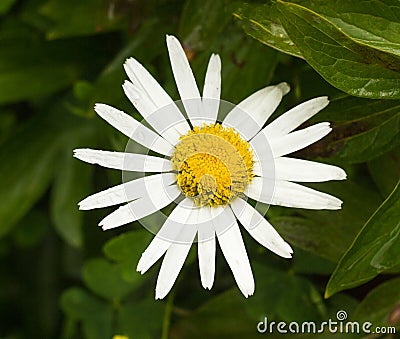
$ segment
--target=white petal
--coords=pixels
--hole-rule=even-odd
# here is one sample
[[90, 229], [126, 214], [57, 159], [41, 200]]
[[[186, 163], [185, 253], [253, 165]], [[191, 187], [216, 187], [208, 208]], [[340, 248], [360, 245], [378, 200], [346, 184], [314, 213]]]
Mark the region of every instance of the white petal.
[[203, 103], [203, 112], [204, 116], [202, 122], [207, 123], [215, 123], [217, 119], [218, 112], [220, 99], [221, 87], [221, 61], [219, 55], [212, 54], [211, 58], [210, 58], [205, 78], [205, 83], [204, 83], [202, 103]]
[[174, 146], [179, 140], [180, 136], [187, 133], [190, 129], [190, 127], [186, 120], [174, 102], [171, 101], [169, 105], [163, 106], [158, 106], [157, 103], [151, 95], [156, 95], [148, 92], [149, 91], [126, 80], [123, 86], [124, 92], [131, 102], [139, 112], [153, 128], [169, 142]]
[[202, 117], [202, 104], [199, 91], [192, 71], [184, 51], [178, 39], [173, 36], [167, 36], [167, 45], [172, 69], [178, 90], [185, 109], [191, 121], [195, 122], [198, 119]]
[[197, 226], [195, 220], [191, 220], [198, 213], [192, 213], [189, 217], [189, 222], [182, 230], [185, 234], [184, 238], [192, 240], [185, 243], [173, 243], [168, 249], [161, 266], [157, 280], [155, 295], [155, 299], [161, 299], [165, 297], [169, 292], [174, 284], [188, 254], [193, 241], [197, 231]]
[[[335, 210], [341, 208], [342, 201], [334, 196], [294, 183], [286, 181], [276, 181], [266, 178], [254, 177], [251, 183], [246, 188], [244, 193], [251, 198], [264, 203], [283, 206], [310, 209], [330, 209]], [[270, 187], [275, 185], [275, 190], [272, 198], [270, 194]]]
[[147, 195], [139, 199], [133, 201], [117, 209], [102, 220], [99, 225], [105, 230], [117, 227], [140, 219], [155, 212], [156, 211], [161, 209], [168, 205], [178, 197], [182, 193], [176, 185], [172, 185], [170, 186], [147, 192]]
[[[314, 143], [319, 140], [325, 136], [332, 130], [330, 127], [328, 122], [322, 122], [314, 125], [291, 133], [277, 138], [269, 139], [269, 143], [275, 158], [292, 153], [299, 150], [304, 148]], [[265, 144], [265, 138], [269, 138], [262, 131], [254, 138], [250, 142], [253, 148], [257, 149], [261, 147]]]
[[275, 162], [274, 155], [267, 139], [264, 135], [260, 133], [254, 139], [250, 141], [250, 145], [253, 153], [253, 174], [259, 176], [274, 178], [275, 176]]
[[221, 60], [219, 56], [220, 55], [212, 54], [209, 61], [208, 67], [206, 73], [204, 86], [203, 91], [203, 98], [217, 99], [218, 100], [220, 99], [221, 87]]
[[159, 237], [156, 235], [143, 253], [138, 263], [136, 270], [142, 274], [143, 274], [161, 258], [171, 245], [172, 243]]
[[276, 183], [273, 204], [285, 206], [290, 207], [294, 207], [314, 209], [331, 209], [335, 210], [341, 208], [342, 201], [334, 196], [294, 183], [289, 182], [285, 181], [277, 181]]
[[300, 182], [320, 182], [332, 180], [342, 180], [346, 179], [346, 174], [344, 170], [339, 167], [322, 163], [293, 158], [281, 157], [275, 159], [275, 180], [282, 180]]
[[198, 251], [199, 267], [202, 286], [207, 289], [211, 289], [214, 281], [215, 269], [216, 244], [215, 237], [215, 231], [211, 216], [211, 207], [207, 206], [204, 206], [199, 209], [198, 222], [199, 222], [198, 233]]
[[173, 146], [164, 139], [143, 125], [132, 117], [121, 111], [113, 107], [103, 104], [96, 104], [94, 108], [97, 114], [105, 120], [111, 125], [133, 140], [150, 149], [158, 153], [166, 155], [172, 154]]
[[115, 152], [90, 149], [75, 149], [73, 156], [88, 163], [94, 164], [98, 164], [101, 166], [109, 168], [129, 171], [148, 172], [165, 172], [172, 171], [172, 165], [170, 161], [166, 159], [142, 154], [138, 154], [119, 152]]
[[238, 219], [254, 239], [262, 245], [280, 256], [291, 259], [293, 251], [288, 243], [287, 244], [268, 221], [255, 209], [245, 201], [239, 198], [233, 201], [230, 206]]
[[155, 192], [162, 191], [166, 187], [172, 184], [176, 179], [176, 175], [173, 173], [165, 173], [142, 177], [110, 188], [100, 192], [91, 195], [78, 203], [80, 210], [87, 210], [111, 206], [148, 196], [149, 192]]
[[307, 101], [293, 108], [277, 118], [267, 126], [265, 127], [264, 132], [270, 139], [285, 135], [292, 131], [298, 127], [303, 123], [309, 119], [328, 105], [329, 103], [328, 97], [319, 97]]
[[[222, 251], [233, 274], [239, 288], [246, 298], [254, 293], [255, 284], [250, 264], [240, 231], [238, 225], [231, 209], [229, 207], [224, 209], [225, 225], [219, 225], [214, 222], [215, 228], [216, 226], [218, 240]], [[224, 228], [224, 232], [219, 232], [218, 228], [222, 226]], [[226, 228], [227, 223], [230, 227]]]
[[256, 92], [238, 104], [226, 117], [223, 122], [223, 126], [233, 127], [238, 131], [245, 140], [251, 139], [263, 126], [267, 120], [275, 110], [279, 104], [283, 96], [289, 92], [289, 86], [285, 83], [281, 83], [275, 86], [268, 86]]
[[[146, 104], [143, 108], [148, 107], [152, 109], [146, 111], [140, 112], [145, 118], [154, 113], [154, 109], [158, 109], [167, 106], [173, 107], [171, 109], [175, 115], [178, 121], [185, 120], [184, 117], [171, 98], [153, 77], [138, 61], [132, 58], [126, 60], [124, 66], [125, 70], [132, 83]], [[186, 123], [187, 130], [181, 133], [186, 133], [190, 129], [189, 125]], [[159, 118], [163, 119], [162, 114]]]
[[186, 223], [189, 218], [191, 211], [184, 206], [187, 202], [185, 198], [171, 213], [157, 234], [142, 255], [137, 266], [137, 270], [142, 274], [146, 272], [167, 250], [174, 241], [179, 238], [179, 235], [183, 227], [186, 227]]

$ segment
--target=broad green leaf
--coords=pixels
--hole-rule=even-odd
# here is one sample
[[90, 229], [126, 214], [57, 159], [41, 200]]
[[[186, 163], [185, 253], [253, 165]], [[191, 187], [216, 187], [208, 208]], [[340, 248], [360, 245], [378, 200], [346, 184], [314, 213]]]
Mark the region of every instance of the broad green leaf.
[[86, 261], [84, 265], [82, 275], [83, 275], [83, 279], [88, 287], [96, 294], [110, 300], [119, 300], [126, 296], [135, 286], [132, 284], [125, 281], [121, 276], [119, 268], [115, 265], [101, 258], [97, 258]]
[[345, 182], [316, 184], [312, 188], [328, 192], [338, 197], [343, 200], [342, 209], [337, 211], [315, 211], [299, 210], [296, 212], [302, 216], [280, 216], [271, 219], [271, 223], [288, 242], [333, 262], [337, 262], [352, 242], [354, 238], [362, 226], [377, 207], [381, 201], [379, 195], [372, 190], [350, 181]]
[[3, 141], [7, 140], [15, 130], [17, 123], [17, 114], [15, 114], [10, 110], [6, 110], [2, 109], [0, 112], [0, 146], [3, 142]]
[[[233, 103], [237, 103], [249, 96], [254, 92], [270, 84], [275, 69], [278, 62], [276, 51], [260, 44], [250, 38], [246, 38], [238, 28], [228, 25], [211, 48], [212, 52], [220, 55], [222, 64], [221, 75], [222, 80], [221, 89], [221, 98]], [[202, 84], [208, 61], [210, 57], [210, 52], [206, 51], [198, 54], [191, 63], [198, 80], [199, 88], [202, 88]]]
[[[400, 111], [398, 111], [393, 116], [380, 124], [364, 132], [359, 133], [354, 136], [350, 136], [344, 141], [345, 143], [341, 150], [337, 154], [338, 158], [345, 159], [350, 163], [358, 163], [373, 159], [400, 145]], [[332, 146], [338, 146], [338, 143], [335, 142]], [[371, 121], [364, 121], [367, 123], [374, 123]], [[334, 131], [340, 133], [340, 129]]]
[[361, 44], [370, 46], [393, 54], [400, 55], [400, 36], [398, 33], [400, 30], [400, 24], [399, 20], [400, 12], [400, 3], [396, 0], [376, 0], [358, 1], [338, 0], [334, 1], [316, 0], [296, 0], [292, 2], [298, 3], [322, 15], [334, 24], [354, 40]]
[[100, 44], [105, 40], [102, 38], [66, 39], [58, 41], [46, 41], [33, 37], [26, 37], [22, 38], [0, 39], [0, 104], [11, 103], [22, 100], [37, 100], [44, 97], [66, 88], [75, 80], [87, 72], [95, 70], [97, 64], [102, 62], [107, 56], [109, 51], [100, 48]]
[[[276, 116], [279, 111], [282, 113], [299, 104], [307, 100], [321, 96], [327, 96], [331, 100], [343, 96], [343, 92], [334, 87], [330, 84], [308, 64], [302, 60], [296, 60], [286, 55], [278, 54], [279, 58], [283, 61], [279, 63], [274, 76], [278, 80], [274, 80], [274, 83], [278, 83], [281, 81], [287, 82], [291, 87], [291, 91], [284, 99], [274, 114]], [[287, 58], [286, 62], [283, 57]], [[286, 108], [283, 111], [282, 108]]]
[[149, 239], [151, 239], [151, 235], [148, 231], [144, 230], [134, 230], [136, 231], [126, 232], [121, 234], [111, 239], [104, 245], [103, 250], [104, 254], [110, 259], [116, 261], [120, 261], [131, 260], [133, 256], [137, 258], [133, 260], [138, 261], [140, 255], [144, 250], [148, 244]]
[[60, 0], [52, 0], [47, 2], [39, 9], [39, 13], [53, 22], [52, 26], [47, 32], [47, 39], [53, 39], [71, 36], [78, 36], [103, 33], [111, 30], [115, 30], [121, 27], [121, 21], [124, 17], [122, 11], [118, 11], [118, 6], [107, 1], [89, 0], [84, 1], [76, 0], [71, 0], [67, 2]]
[[400, 58], [394, 55], [383, 52], [359, 43], [352, 39], [324, 17], [300, 5], [279, 1], [278, 8], [281, 14], [279, 18], [290, 38], [296, 45], [307, 62], [330, 83], [341, 90], [355, 96], [371, 98], [386, 98], [393, 99], [400, 98]]
[[31, 119], [25, 124], [8, 140], [3, 144], [0, 150], [0, 175], [2, 179], [2, 184], [0, 187], [0, 198], [2, 202], [0, 206], [0, 237], [5, 235], [16, 223], [32, 206], [43, 195], [51, 180], [55, 169], [54, 165], [57, 153], [61, 145], [61, 139], [55, 133], [60, 131], [52, 122], [46, 121], [42, 115]]
[[304, 321], [324, 319], [327, 315], [327, 310], [323, 302], [321, 295], [311, 283], [304, 278], [294, 275], [290, 272], [270, 268], [263, 263], [253, 262], [252, 266], [256, 285], [254, 295], [245, 300], [236, 286], [212, 298], [208, 297], [206, 302], [197, 309], [182, 318], [171, 330], [171, 338], [175, 335], [180, 333], [183, 337], [198, 338], [257, 338], [261, 335], [257, 331], [257, 324], [266, 317], [271, 321]]
[[328, 308], [328, 316], [332, 319], [337, 319], [336, 316], [338, 311], [341, 310], [345, 310], [349, 316], [350, 315], [353, 314], [360, 303], [358, 299], [355, 297], [348, 294], [343, 293], [339, 293], [326, 300], [324, 300]]
[[59, 155], [58, 161], [59, 165], [56, 171], [56, 176], [52, 192], [51, 206], [51, 216], [55, 226], [56, 230], [64, 240], [72, 246], [81, 247], [83, 243], [82, 226], [83, 213], [78, 208], [77, 203], [90, 192], [91, 176], [94, 166], [82, 162], [72, 157], [73, 149], [84, 145], [88, 148], [90, 141], [89, 136], [93, 136], [93, 129], [86, 125], [80, 128], [77, 128], [66, 133], [62, 148]]
[[[281, 270], [273, 269], [261, 263], [256, 262], [252, 264], [256, 285], [256, 291], [254, 295], [246, 301], [245, 308], [255, 321], [262, 320], [266, 315], [270, 320], [299, 321], [306, 321], [312, 319], [316, 321], [325, 317], [327, 311], [323, 302], [320, 292], [306, 279]], [[266, 309], [266, 301], [268, 301], [268, 306]]]
[[295, 254], [292, 260], [292, 270], [298, 274], [305, 274], [326, 275], [330, 275], [333, 271], [335, 267], [334, 263], [328, 260], [309, 252], [300, 249], [299, 247], [294, 250]]
[[[368, 294], [359, 305], [352, 316], [352, 320], [363, 321], [368, 321], [372, 323], [376, 326], [379, 325], [397, 325], [397, 329], [400, 326], [398, 314], [399, 314], [400, 296], [400, 278], [395, 278], [381, 284], [368, 293]], [[390, 319], [395, 317], [397, 315], [396, 319]]]
[[373, 178], [381, 193], [382, 197], [388, 196], [395, 186], [400, 175], [400, 148], [398, 147], [393, 150], [393, 151], [388, 153], [373, 160], [368, 163], [368, 168], [372, 178]]
[[61, 308], [66, 315], [71, 318], [82, 322], [85, 335], [85, 338], [90, 339], [107, 339], [111, 338], [112, 334], [113, 311], [110, 305], [107, 304], [103, 301], [89, 294], [81, 288], [73, 287], [63, 292], [60, 300]]
[[0, 3], [0, 15], [3, 15], [7, 13], [15, 3], [17, 1], [15, 0], [2, 0]]
[[37, 209], [33, 209], [19, 222], [15, 230], [12, 234], [15, 240], [15, 243], [20, 247], [32, 247], [38, 244], [42, 240], [49, 228], [50, 223], [46, 214], [42, 211]]
[[[84, 102], [78, 108], [85, 111], [80, 115], [93, 116], [93, 108], [95, 103], [102, 102], [114, 105], [120, 109], [124, 110], [129, 113], [134, 112], [134, 109], [129, 101], [125, 96], [121, 86], [127, 78], [123, 66], [126, 59], [134, 57], [141, 62], [154, 58], [159, 55], [165, 46], [164, 37], [164, 32], [162, 32], [159, 23], [156, 19], [150, 19], [141, 25], [137, 32], [112, 58], [108, 60], [106, 65], [94, 82], [91, 89], [86, 86], [84, 95], [92, 94], [89, 98], [78, 98]], [[79, 92], [79, 88], [75, 88], [75, 93]], [[160, 42], [155, 47], [154, 41]], [[151, 49], [149, 46], [151, 43]]]
[[149, 339], [159, 337], [163, 318], [164, 304], [157, 302], [151, 297], [147, 299], [138, 301], [137, 302], [123, 305], [119, 310], [119, 317], [118, 321], [120, 333], [130, 338], [134, 338]]
[[146, 278], [136, 271], [136, 267], [141, 255], [144, 251], [150, 240], [153, 235], [147, 230], [139, 230], [130, 232], [124, 233], [110, 240], [104, 245], [103, 250], [106, 256], [110, 259], [116, 261], [121, 271], [122, 277], [127, 281], [137, 285]]
[[179, 36], [184, 46], [189, 53], [197, 50], [201, 50], [209, 47], [215, 39], [222, 31], [230, 18], [230, 13], [225, 10], [226, 1], [224, 0], [217, 1], [209, 0], [189, 0], [185, 2], [179, 25]]
[[237, 19], [241, 20], [242, 27], [246, 33], [266, 45], [283, 52], [294, 56], [302, 58], [302, 55], [300, 51], [289, 37], [279, 20], [279, 13], [274, 3], [260, 4], [252, 4], [242, 3], [235, 8], [233, 14]]
[[170, 331], [171, 338], [178, 337], [199, 339], [204, 338], [258, 338], [256, 327], [257, 323], [247, 314], [243, 301], [243, 297], [236, 287], [225, 292], [210, 299], [205, 303], [193, 312], [187, 316], [183, 317], [180, 321], [173, 325]]
[[351, 246], [343, 256], [330, 279], [326, 288], [326, 296], [330, 296], [339, 291], [360, 285], [372, 279], [380, 273], [396, 268], [400, 265], [400, 181], [390, 195], [372, 216], [364, 226]]
[[227, 100], [236, 104], [250, 95], [254, 92], [270, 84], [272, 78], [278, 61], [277, 52], [265, 46], [259, 44], [255, 41], [251, 39], [246, 39], [237, 34], [228, 35], [230, 40], [225, 36], [221, 37], [223, 50], [221, 50], [222, 68], [222, 87], [221, 98]]
[[371, 100], [352, 97], [344, 97], [333, 100], [327, 108], [317, 115], [315, 121], [329, 121], [333, 123], [333, 131], [319, 143], [305, 150], [310, 155], [315, 150], [316, 155], [334, 157], [339, 160], [343, 160], [349, 163], [358, 163], [373, 159], [400, 145], [400, 101], [396, 100]]
[[88, 101], [91, 97], [93, 95], [94, 89], [92, 84], [87, 81], [82, 80], [84, 81], [79, 81], [74, 84], [73, 91], [74, 95], [78, 100], [83, 101]]
[[[61, 44], [56, 45], [23, 39], [19, 40], [13, 39], [14, 40], [0, 42], [0, 49], [2, 57], [0, 61], [0, 103], [7, 103], [17, 101], [23, 99], [35, 99], [42, 96], [48, 95], [65, 87], [74, 80], [77, 75], [75, 70], [69, 62], [65, 60], [61, 60], [57, 58], [62, 51]], [[49, 60], [50, 54], [54, 60]]]
[[[305, 250], [313, 253], [332, 261], [337, 261], [340, 257], [340, 252], [344, 250], [341, 239], [337, 238], [337, 243], [332, 241], [331, 235], [337, 232], [329, 229], [328, 227], [324, 228], [317, 222], [303, 218], [294, 216], [281, 216], [271, 220], [272, 224], [278, 231], [288, 242]], [[328, 230], [331, 234], [326, 234]], [[338, 243], [340, 247], [338, 250]]]

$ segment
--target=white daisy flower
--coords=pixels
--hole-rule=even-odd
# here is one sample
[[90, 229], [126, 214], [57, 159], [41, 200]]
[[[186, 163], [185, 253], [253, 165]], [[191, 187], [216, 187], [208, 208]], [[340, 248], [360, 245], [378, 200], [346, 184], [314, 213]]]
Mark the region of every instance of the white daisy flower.
[[163, 156], [84, 149], [76, 149], [73, 156], [86, 162], [125, 171], [156, 173], [126, 182], [90, 196], [78, 204], [82, 210], [125, 204], [104, 218], [99, 224], [105, 230], [141, 219], [173, 203], [175, 207], [141, 257], [136, 269], [143, 274], [165, 254], [158, 276], [155, 294], [156, 299], [164, 298], [170, 291], [183, 265], [193, 242], [197, 240], [200, 276], [204, 288], [211, 289], [214, 281], [216, 246], [216, 238], [242, 294], [246, 297], [254, 293], [255, 286], [252, 271], [239, 226], [240, 223], [256, 241], [281, 257], [291, 258], [293, 251], [272, 226], [252, 205], [257, 202], [281, 206], [312, 209], [340, 209], [342, 201], [332, 196], [301, 185], [294, 182], [317, 182], [346, 179], [346, 173], [339, 167], [286, 156], [317, 141], [332, 131], [327, 122], [294, 131], [300, 125], [328, 105], [327, 97], [314, 98], [293, 108], [264, 127], [266, 122], [290, 88], [286, 83], [264, 88], [251, 95], [229, 111], [220, 123], [217, 119], [220, 108], [221, 62], [218, 55], [211, 56], [206, 73], [202, 97], [183, 49], [176, 37], [167, 36], [168, 51], [174, 76], [184, 109], [180, 108], [141, 64], [133, 58], [128, 59], [124, 66], [129, 79], [123, 85], [124, 92], [152, 129], [139, 122], [125, 113], [105, 104], [96, 104], [95, 110], [99, 116], [134, 141]]

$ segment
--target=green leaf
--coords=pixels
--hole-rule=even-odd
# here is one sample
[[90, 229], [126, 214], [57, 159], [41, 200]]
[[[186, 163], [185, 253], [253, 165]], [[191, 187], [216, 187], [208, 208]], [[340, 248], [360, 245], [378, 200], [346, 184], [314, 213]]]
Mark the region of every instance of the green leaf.
[[378, 0], [358, 1], [338, 0], [334, 1], [316, 0], [302, 0], [298, 1], [292, 1], [302, 5], [322, 15], [334, 24], [354, 40], [361, 44], [370, 46], [393, 54], [400, 55], [400, 36], [398, 33], [400, 29], [399, 14], [400, 16], [400, 3], [396, 0]]
[[[0, 103], [5, 103], [14, 102], [23, 99], [35, 99], [42, 96], [48, 95], [65, 87], [74, 80], [77, 74], [68, 62], [57, 60], [57, 56], [60, 50], [47, 43], [41, 43], [30, 40], [25, 39], [17, 40], [3, 41], [0, 45], [0, 50], [2, 57], [0, 63]], [[48, 55], [52, 55], [53, 61], [48, 60]], [[21, 61], [21, 55], [25, 57]]]
[[0, 15], [3, 15], [7, 13], [15, 3], [17, 1], [15, 0], [2, 0], [0, 3]]
[[38, 12], [53, 22], [52, 28], [47, 31], [47, 39], [54, 39], [72, 36], [78, 36], [102, 33], [120, 28], [124, 13], [116, 10], [116, 6], [106, 1], [90, 0], [83, 1], [77, 0], [71, 0], [67, 2], [60, 0], [52, 0], [45, 3]]
[[17, 121], [17, 115], [10, 111], [2, 109], [1, 111], [0, 118], [0, 145], [11, 136], [12, 133], [14, 132], [18, 122]]
[[140, 256], [148, 244], [151, 239], [153, 235], [149, 231], [145, 230], [136, 230], [134, 231], [126, 232], [119, 235], [111, 239], [104, 245], [103, 250], [104, 254], [110, 259], [119, 262], [128, 260], [132, 260], [132, 256], [135, 257], [133, 260], [138, 261]]
[[110, 300], [120, 300], [132, 291], [135, 286], [132, 284], [127, 282], [123, 279], [117, 266], [101, 258], [97, 258], [86, 261], [84, 265], [82, 275], [83, 273], [83, 279], [88, 287], [96, 294]]
[[340, 310], [344, 310], [349, 314], [353, 314], [360, 303], [356, 297], [343, 293], [339, 293], [326, 300], [325, 301], [325, 302], [328, 308], [328, 316], [332, 319], [336, 319], [336, 315], [339, 309]]
[[82, 224], [83, 213], [78, 208], [77, 203], [90, 192], [91, 177], [94, 167], [73, 158], [72, 154], [73, 149], [83, 145], [89, 146], [90, 138], [93, 134], [93, 129], [89, 126], [85, 126], [67, 133], [58, 161], [59, 164], [52, 193], [51, 206], [51, 216], [56, 230], [64, 240], [72, 246], [81, 247], [83, 243]]
[[171, 329], [171, 333], [178, 333], [185, 338], [258, 338], [257, 326], [258, 322], [263, 321], [266, 316], [269, 321], [283, 320], [288, 322], [326, 319], [327, 311], [321, 295], [311, 283], [304, 278], [296, 276], [292, 273], [270, 268], [263, 263], [253, 262], [252, 266], [256, 285], [256, 293], [246, 300], [236, 286], [212, 298], [208, 297], [206, 302], [197, 309], [185, 316]]
[[[293, 321], [302, 321], [323, 319], [326, 315], [326, 309], [319, 291], [306, 279], [281, 270], [273, 269], [261, 263], [256, 262], [252, 264], [256, 283], [256, 292], [245, 304], [245, 308], [255, 321], [261, 320], [266, 316], [270, 319], [280, 319], [288, 322]], [[265, 300], [268, 300], [268, 308], [266, 308]]]
[[108, 258], [117, 262], [123, 278], [127, 281], [137, 285], [144, 281], [145, 277], [141, 276], [141, 274], [136, 271], [136, 267], [141, 255], [152, 238], [152, 234], [146, 230], [139, 230], [130, 232], [124, 233], [110, 240], [104, 245], [103, 250], [105, 254]]
[[339, 291], [361, 285], [370, 280], [382, 272], [388, 271], [400, 265], [400, 181], [391, 194], [372, 216], [364, 226], [351, 246], [343, 256], [330, 279], [326, 288], [326, 296], [328, 297]]
[[108, 339], [112, 337], [112, 331], [113, 311], [111, 306], [89, 294], [83, 289], [75, 287], [76, 288], [70, 288], [63, 292], [60, 301], [61, 307], [64, 313], [70, 318], [81, 321], [83, 324], [83, 329], [85, 333], [85, 338], [90, 339]]
[[343, 205], [341, 210], [335, 211], [317, 211], [297, 210], [302, 217], [296, 216], [282, 216], [271, 219], [271, 223], [286, 240], [299, 247], [333, 262], [337, 262], [349, 246], [362, 226], [373, 212], [379, 205], [381, 201], [379, 195], [375, 192], [351, 181], [337, 183], [323, 183], [323, 189], [320, 185], [314, 184], [313, 188], [329, 192], [343, 200]]
[[255, 41], [251, 39], [243, 39], [242, 35], [234, 34], [227, 34], [229, 38], [225, 35], [221, 38], [223, 48], [220, 53], [223, 65], [222, 70], [222, 90], [221, 98], [234, 103], [238, 103], [256, 91], [270, 84], [276, 67], [278, 62], [277, 52], [265, 46], [259, 44]]
[[400, 175], [400, 149], [399, 147], [388, 153], [373, 160], [368, 163], [368, 168], [372, 178], [373, 178], [381, 193], [382, 197], [388, 196], [395, 186]]
[[314, 150], [317, 155], [327, 156], [343, 160], [349, 163], [359, 163], [373, 159], [400, 145], [400, 101], [396, 100], [370, 100], [352, 97], [341, 97], [343, 98], [334, 99], [326, 109], [316, 116], [316, 121], [329, 121], [333, 122], [333, 132], [331, 133], [319, 143], [304, 151], [312, 155]]
[[[128, 78], [124, 70], [123, 65], [126, 59], [133, 56], [142, 62], [143, 59], [147, 61], [151, 58], [158, 56], [164, 47], [164, 39], [159, 37], [165, 35], [156, 19], [150, 19], [145, 22], [139, 27], [137, 32], [123, 47], [118, 53], [114, 55], [108, 60], [106, 65], [93, 84], [93, 88], [91, 89], [92, 95], [85, 108], [90, 112], [86, 115], [93, 115], [93, 105], [98, 102], [106, 102], [109, 104], [114, 104], [127, 112], [132, 112], [133, 108], [121, 89], [121, 84]], [[154, 41], [162, 41], [163, 45], [154, 46]]]
[[278, 8], [281, 14], [280, 20], [289, 36], [301, 52], [306, 61], [332, 85], [352, 95], [370, 98], [388, 98], [393, 99], [400, 98], [400, 58], [394, 55], [383, 52], [359, 43], [344, 33], [332, 23], [320, 15], [300, 5], [279, 1]]
[[400, 302], [400, 278], [395, 278], [381, 284], [369, 292], [356, 309], [352, 316], [352, 320], [356, 320], [360, 322], [365, 321], [371, 322], [374, 326], [395, 325], [399, 326], [399, 319], [397, 315], [397, 320], [391, 319], [391, 314], [394, 319], [395, 313], [398, 315]]
[[152, 298], [141, 300], [131, 304], [124, 304], [119, 310], [119, 329], [120, 333], [130, 338], [139, 338], [143, 339], [147, 338], [149, 339], [159, 337], [164, 310], [164, 304], [157, 302]]
[[252, 338], [253, 333], [257, 333], [254, 321], [247, 313], [243, 301], [243, 297], [236, 287], [225, 292], [210, 299], [191, 314], [182, 318], [181, 320], [172, 326], [171, 333], [175, 333], [180, 334], [180, 337], [197, 339], [206, 338]]
[[[250, 38], [245, 37], [243, 33], [236, 27], [227, 26], [210, 49], [215, 53], [220, 54], [222, 65], [221, 76], [222, 80], [221, 93], [221, 99], [234, 103], [238, 103], [242, 100], [261, 88], [269, 85], [273, 76], [278, 60], [276, 51], [260, 44]], [[204, 79], [204, 75], [210, 56], [210, 52], [206, 51], [198, 54], [191, 64], [198, 79]], [[203, 88], [200, 84], [199, 82], [199, 88]]]
[[21, 247], [32, 247], [38, 244], [42, 240], [49, 228], [49, 221], [46, 214], [40, 210], [33, 209], [19, 222], [15, 230], [12, 234], [14, 238], [17, 245]]
[[235, 8], [233, 14], [237, 19], [241, 20], [242, 27], [246, 33], [261, 42], [279, 51], [298, 57], [302, 58], [302, 55], [300, 51], [289, 37], [279, 20], [279, 13], [276, 8], [275, 4], [252, 4], [242, 3]]
[[201, 50], [209, 47], [222, 31], [230, 18], [230, 14], [225, 9], [226, 1], [224, 0], [217, 1], [209, 0], [187, 0], [185, 4], [180, 20], [179, 27], [179, 35], [183, 44], [190, 52], [194, 50]]
[[36, 100], [52, 94], [65, 88], [85, 73], [94, 70], [97, 64], [104, 60], [109, 52], [100, 47], [102, 42], [104, 43], [104, 38], [65, 39], [58, 41], [44, 41], [35, 37], [0, 39], [0, 104], [16, 102], [22, 100]]
[[94, 89], [92, 84], [87, 81], [82, 80], [75, 83], [73, 89], [74, 95], [78, 100], [83, 101], [88, 101], [91, 97], [93, 95]]
[[329, 275], [332, 273], [335, 267], [334, 263], [311, 253], [300, 249], [301, 248], [295, 248], [295, 254], [292, 261], [292, 267], [293, 271], [299, 274]]
[[[0, 187], [0, 198], [2, 202], [0, 205], [0, 237], [8, 233], [16, 223], [32, 206], [42, 195], [48, 186], [51, 180], [55, 170], [54, 165], [57, 153], [61, 144], [61, 140], [54, 134], [57, 130], [53, 122], [45, 121], [44, 117], [40, 116], [32, 119], [25, 124], [6, 142], [5, 142], [0, 150], [0, 175], [2, 179], [2, 184]], [[41, 126], [40, 130], [37, 126]]]

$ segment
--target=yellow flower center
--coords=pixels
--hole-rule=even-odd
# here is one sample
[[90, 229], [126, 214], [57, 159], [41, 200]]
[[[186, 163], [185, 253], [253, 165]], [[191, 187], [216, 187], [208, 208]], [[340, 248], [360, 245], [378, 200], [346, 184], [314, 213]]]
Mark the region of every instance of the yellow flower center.
[[180, 138], [180, 142], [175, 147], [174, 153], [171, 158], [174, 170], [177, 171], [177, 182], [180, 188], [186, 196], [193, 198], [196, 205], [199, 206], [207, 205], [212, 206], [225, 205], [244, 192], [245, 187], [250, 183], [253, 177], [253, 154], [251, 149], [249, 143], [242, 139], [238, 133], [232, 128], [224, 127], [217, 123], [194, 128], [185, 135]]

